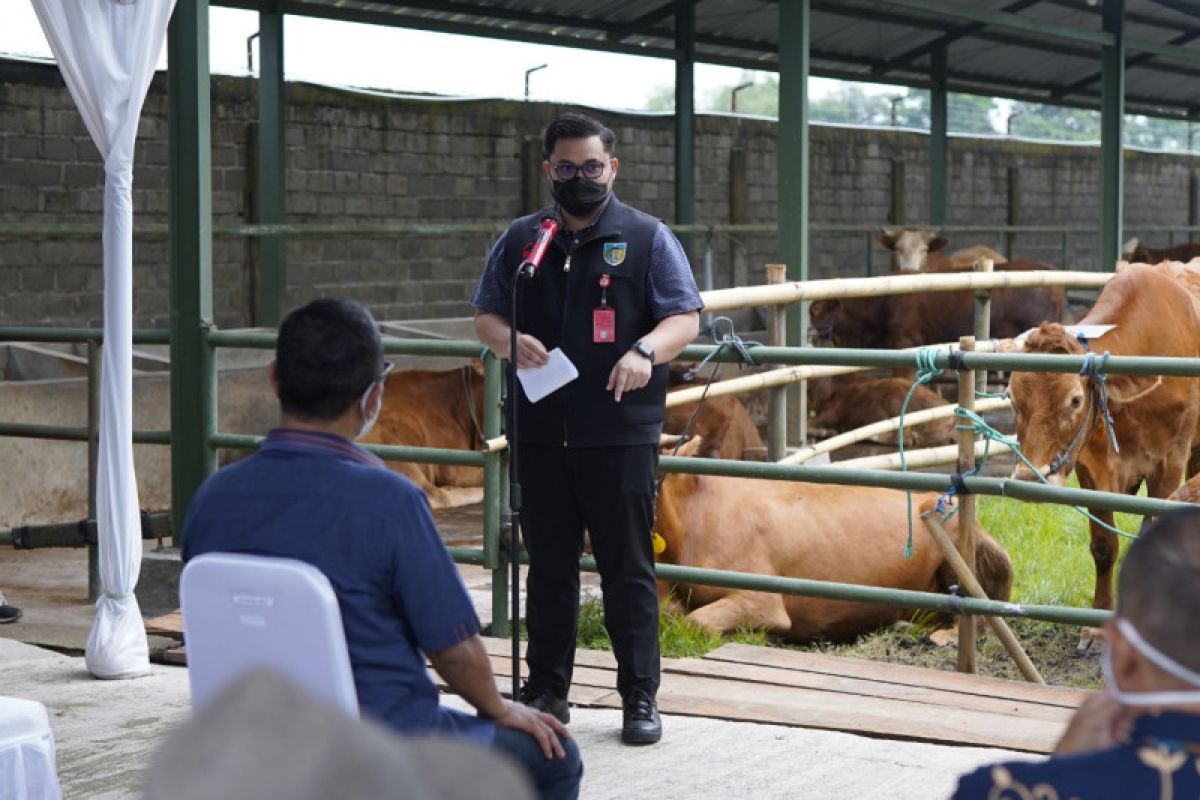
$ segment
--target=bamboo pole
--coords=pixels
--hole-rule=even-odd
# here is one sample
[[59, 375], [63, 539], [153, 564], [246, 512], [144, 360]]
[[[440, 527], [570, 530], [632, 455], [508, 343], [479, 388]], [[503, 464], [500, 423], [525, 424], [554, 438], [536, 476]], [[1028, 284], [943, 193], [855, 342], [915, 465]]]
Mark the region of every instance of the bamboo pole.
[[1006, 288], [1025, 288], [1068, 285], [1077, 288], [1101, 288], [1112, 278], [1112, 273], [1073, 271], [1031, 271], [1027, 272], [959, 273], [922, 273], [859, 278], [830, 279], [714, 290], [702, 293], [706, 311], [721, 311], [754, 306], [785, 304], [793, 302], [939, 291]]
[[[956, 462], [958, 455], [958, 445], [947, 445], [938, 447], [906, 452], [907, 469], [920, 469]], [[865, 457], [835, 462], [827, 466], [834, 468], [848, 468], [874, 470], [900, 470], [900, 460], [898, 452], [882, 455]], [[1002, 455], [1011, 451], [1009, 447], [998, 442], [992, 442], [989, 451], [990, 456]], [[982, 456], [987, 443], [979, 442], [975, 444], [975, 456]]]
[[[781, 464], [802, 464], [824, 453], [829, 453], [880, 434], [888, 433], [898, 430], [901, 417], [897, 416], [865, 426], [831, 437], [813, 445], [804, 448], [778, 461]], [[904, 415], [905, 427], [916, 426], [953, 416], [958, 404], [948, 404]], [[1011, 404], [1007, 398], [995, 398], [977, 402], [975, 411], [982, 413], [1010, 408]]]
[[[976, 562], [975, 520], [975, 495], [965, 494], [958, 498], [960, 534], [958, 543], [961, 554], [972, 576]], [[976, 643], [977, 627], [975, 618], [967, 615], [961, 615], [958, 627], [958, 671], [966, 673], [977, 673]], [[976, 464], [974, 430], [969, 428], [957, 430], [958, 442], [957, 473], [962, 475], [974, 469]], [[976, 386], [975, 370], [965, 369], [958, 372], [958, 395], [959, 405], [966, 410], [974, 410]], [[959, 343], [962, 352], [972, 352], [975, 348], [975, 336], [962, 336]]]
[[[966, 562], [964, 562], [944, 528], [935, 516], [935, 512], [931, 511], [921, 515], [932, 537], [970, 596], [983, 600], [989, 599]], [[984, 618], [1014, 661], [1027, 681], [1044, 685], [1045, 681], [1003, 618], [988, 616]]]

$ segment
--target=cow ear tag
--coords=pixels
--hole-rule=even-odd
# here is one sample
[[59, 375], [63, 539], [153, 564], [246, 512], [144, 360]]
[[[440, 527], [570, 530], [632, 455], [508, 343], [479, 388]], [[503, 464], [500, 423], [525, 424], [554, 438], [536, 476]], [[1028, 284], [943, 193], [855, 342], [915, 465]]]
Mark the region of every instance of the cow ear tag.
[[666, 550], [666, 543], [664, 538], [656, 531], [652, 531], [652, 548], [655, 555], [661, 555]]

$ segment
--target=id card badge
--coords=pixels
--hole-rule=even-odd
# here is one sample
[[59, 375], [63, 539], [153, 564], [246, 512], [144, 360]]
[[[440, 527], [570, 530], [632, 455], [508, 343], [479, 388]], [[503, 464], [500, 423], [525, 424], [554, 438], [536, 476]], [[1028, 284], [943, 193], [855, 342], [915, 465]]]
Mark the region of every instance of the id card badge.
[[593, 309], [593, 343], [613, 343], [615, 339], [615, 308], [605, 305]]

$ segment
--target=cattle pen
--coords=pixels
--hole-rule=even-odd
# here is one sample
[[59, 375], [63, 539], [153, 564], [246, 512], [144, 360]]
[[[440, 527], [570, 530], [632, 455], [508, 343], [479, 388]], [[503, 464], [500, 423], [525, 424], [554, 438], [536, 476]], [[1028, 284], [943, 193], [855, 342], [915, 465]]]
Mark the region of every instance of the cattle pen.
[[[764, 463], [664, 456], [659, 463], [662, 471], [831, 484], [841, 484], [945, 493], [957, 478], [970, 493], [1141, 514], [1159, 514], [1178, 504], [1168, 501], [995, 478], [782, 463]], [[663, 564], [656, 565], [661, 579], [722, 587], [900, 606], [952, 614], [1026, 618], [1084, 626], [1100, 625], [1111, 613], [1101, 610], [1004, 602], [986, 599]], [[751, 386], [792, 384], [825, 370], [843, 371], [867, 368], [913, 369], [923, 363], [937, 370], [956, 369], [968, 376], [977, 371], [1079, 372], [1087, 359], [1077, 356], [984, 352], [953, 352], [948, 348], [925, 348], [923, 352], [802, 347], [762, 346], [749, 350], [754, 364], [782, 367], [778, 372], [749, 376]], [[976, 290], [978, 312], [986, 315], [986, 292], [1001, 286], [1101, 287], [1112, 275], [1095, 273], [1050, 272], [934, 275], [816, 281], [737, 288], [705, 293], [706, 305], [713, 311], [764, 305], [785, 306], [824, 298], [925, 291]], [[369, 446], [383, 459], [480, 467], [484, 470], [483, 547], [451, 547], [455, 560], [493, 571], [492, 633], [505, 636], [511, 628], [505, 601], [511, 589], [501, 535], [505, 487], [503, 453], [493, 447], [483, 452], [399, 446]], [[501, 436], [502, 363], [474, 342], [385, 338], [386, 353], [483, 359], [485, 373], [483, 431], [488, 440]], [[1200, 359], [1114, 356], [1103, 365], [1104, 374], [1141, 374], [1200, 377]], [[214, 467], [216, 449], [256, 449], [262, 437], [218, 432], [214, 408], [195, 422]], [[97, 350], [101, 341], [98, 330], [0, 328], [0, 341], [84, 341]], [[0, 435], [95, 442], [94, 406], [86, 429], [2, 423]], [[205, 338], [209, 348], [271, 349], [276, 337], [271, 331], [209, 331]], [[739, 356], [721, 345], [691, 345], [678, 357], [682, 360], [735, 361]], [[0, 534], [0, 543], [32, 547], [79, 543], [79, 539], [27, 537], [19, 542], [7, 531]], [[138, 431], [136, 441], [167, 445], [176, 438], [168, 431]], [[747, 378], [714, 384], [710, 394], [745, 389]], [[772, 419], [772, 437], [783, 435], [781, 419]], [[159, 333], [141, 332], [138, 341], [158, 341]], [[594, 560], [585, 556], [582, 568], [595, 571]], [[960, 381], [960, 388], [971, 394], [974, 381]], [[211, 358], [206, 380], [216, 381]]]

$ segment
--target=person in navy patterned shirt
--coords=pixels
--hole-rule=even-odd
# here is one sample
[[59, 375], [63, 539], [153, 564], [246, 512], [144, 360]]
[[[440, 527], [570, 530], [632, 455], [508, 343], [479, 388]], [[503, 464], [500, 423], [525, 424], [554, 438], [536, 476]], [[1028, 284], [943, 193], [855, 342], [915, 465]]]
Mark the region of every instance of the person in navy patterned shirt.
[[1119, 576], [1116, 616], [1106, 625], [1103, 663], [1107, 687], [1086, 700], [1073, 716], [1052, 757], [1045, 761], [1001, 763], [979, 769], [961, 779], [953, 800], [997, 800], [1027, 798], [1046, 800], [1087, 800], [1139, 798], [1197, 798], [1200, 791], [1200, 508], [1193, 507], [1169, 512], [1150, 525], [1129, 548]]
[[[519, 387], [510, 402], [510, 437], [517, 443], [522, 532], [530, 560], [527, 613], [529, 678], [522, 699], [566, 722], [579, 612], [579, 560], [584, 530], [588, 530], [602, 583], [605, 622], [618, 664], [617, 685], [624, 707], [622, 740], [630, 745], [659, 742], [662, 730], [655, 699], [660, 677], [657, 594], [651, 540], [659, 437], [663, 423], [668, 363], [697, 335], [702, 302], [683, 248], [663, 222], [621, 203], [611, 191], [619, 168], [613, 130], [582, 114], [563, 113], [544, 132], [544, 167], [556, 204], [515, 221], [495, 243], [473, 298], [477, 336], [492, 352], [526, 370], [543, 366], [556, 347], [578, 368], [579, 377], [533, 404]], [[533, 277], [516, 278], [546, 219], [560, 226]], [[516, 295], [517, 353], [509, 353]], [[517, 430], [512, 434], [512, 402], [519, 409]]]

